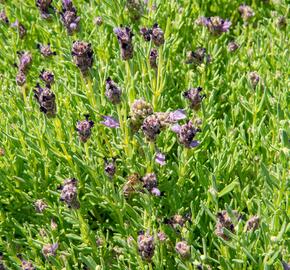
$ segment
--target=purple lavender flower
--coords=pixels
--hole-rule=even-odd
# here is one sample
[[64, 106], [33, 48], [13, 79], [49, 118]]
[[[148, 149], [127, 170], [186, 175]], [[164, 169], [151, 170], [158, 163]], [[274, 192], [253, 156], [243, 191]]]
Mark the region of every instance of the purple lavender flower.
[[114, 28], [114, 32], [117, 37], [120, 46], [121, 52], [121, 56], [123, 60], [128, 60], [132, 58], [133, 58], [133, 49], [134, 49], [132, 41], [132, 37], [134, 36], [130, 28], [128, 27], [121, 27], [117, 28]]
[[195, 22], [199, 25], [202, 25], [207, 27], [210, 32], [215, 35], [220, 35], [225, 32], [228, 32], [231, 25], [231, 23], [229, 20], [225, 20], [217, 16], [212, 17], [204, 18], [206, 17], [201, 17]]
[[73, 59], [75, 63], [84, 75], [92, 66], [93, 62], [93, 52], [91, 46], [91, 44], [83, 41], [76, 41], [73, 43], [72, 52]]
[[230, 43], [229, 41], [228, 47], [228, 51], [232, 53], [233, 52], [234, 52], [239, 48], [239, 44], [235, 43], [237, 42], [232, 41]]
[[113, 158], [111, 162], [109, 161], [105, 158], [105, 167], [104, 169], [106, 174], [111, 178], [115, 175], [116, 171], [116, 165], [115, 160], [117, 159]]
[[4, 22], [2, 23], [9, 25], [9, 20], [7, 16], [5, 11], [3, 9], [0, 13], [0, 22]]
[[157, 62], [158, 52], [156, 48], [154, 48], [150, 50], [149, 59], [149, 61], [151, 68], [156, 69], [157, 69]]
[[50, 16], [50, 9], [53, 7], [51, 6], [52, 0], [36, 0], [36, 5], [38, 8], [41, 14], [41, 17], [44, 19], [48, 19]]
[[186, 219], [181, 215], [177, 214], [175, 215], [169, 219], [166, 220], [165, 223], [170, 225], [175, 229], [177, 229], [179, 227], [185, 226], [184, 225], [186, 221]]
[[162, 194], [161, 193], [160, 190], [158, 188], [154, 187], [153, 189], [152, 187], [151, 194], [158, 197]]
[[238, 10], [240, 13], [244, 21], [247, 21], [256, 14], [254, 12], [253, 10], [250, 6], [243, 4], [239, 6]]
[[66, 179], [64, 180], [64, 184], [61, 188], [61, 191], [60, 200], [65, 202], [69, 208], [73, 208], [78, 209], [80, 206], [77, 196], [78, 196], [77, 191], [77, 184], [78, 180], [74, 178], [70, 178], [72, 179]]
[[253, 231], [257, 230], [259, 227], [260, 222], [260, 218], [259, 217], [255, 215], [256, 216], [251, 217], [247, 222], [246, 226], [246, 230], [248, 231], [252, 230]]
[[53, 56], [51, 55], [56, 55], [56, 52], [53, 52], [51, 49], [50, 43], [46, 44], [48, 45], [38, 44], [37, 43], [37, 47], [42, 55], [46, 57]]
[[58, 243], [53, 243], [55, 244], [47, 244], [43, 246], [42, 251], [43, 255], [46, 257], [52, 256], [56, 256], [56, 251], [58, 248]]
[[106, 116], [102, 116], [102, 118], [106, 121], [103, 121], [100, 123], [110, 128], [119, 128], [120, 126], [119, 121], [113, 118], [114, 117]]
[[157, 178], [155, 173], [147, 173], [143, 178], [142, 176], [143, 187], [147, 189], [149, 191], [153, 190], [152, 189], [157, 187]]
[[154, 237], [150, 235], [147, 232], [146, 234], [142, 233], [140, 234], [139, 235], [137, 240], [138, 246], [138, 251], [142, 258], [142, 259], [147, 261], [151, 261], [152, 257], [153, 257], [155, 248], [154, 241]]
[[34, 204], [36, 212], [41, 213], [47, 208], [47, 205], [43, 200], [39, 199], [37, 200], [36, 200]]
[[53, 92], [48, 88], [41, 88], [39, 83], [34, 91], [34, 96], [40, 106], [40, 111], [46, 114], [48, 118], [49, 117], [55, 117], [56, 113], [56, 107], [55, 96]]
[[164, 154], [160, 152], [158, 152], [155, 157], [155, 159], [156, 163], [161, 164], [159, 165], [164, 166], [166, 163], [166, 158]]
[[80, 18], [81, 17], [77, 16], [77, 11], [75, 7], [73, 5], [72, 1], [68, 0], [63, 0], [62, 5], [63, 7], [62, 12], [60, 12], [61, 19], [63, 23], [66, 28], [69, 35], [71, 35], [79, 30], [79, 26]]
[[108, 99], [115, 105], [120, 103], [121, 101], [121, 94], [122, 94], [121, 90], [113, 80], [109, 77], [108, 77], [106, 81], [106, 90], [105, 94]]
[[177, 133], [178, 138], [180, 143], [184, 145], [185, 147], [189, 148], [193, 148], [199, 145], [199, 142], [193, 139], [200, 130], [194, 127], [192, 121], [189, 121], [189, 122], [181, 126], [179, 124], [175, 124], [171, 129], [173, 132]]
[[164, 33], [157, 23], [155, 23], [152, 28], [152, 40], [155, 46], [159, 47], [160, 46], [165, 43], [164, 38]]
[[178, 110], [169, 113], [169, 122], [172, 123], [176, 123], [176, 122], [181, 120], [186, 119], [186, 113], [184, 109], [176, 109]]
[[196, 111], [198, 111], [200, 109], [202, 100], [205, 96], [200, 94], [200, 93], [202, 90], [201, 86], [196, 88], [192, 88], [187, 91], [186, 90], [183, 94], [184, 97], [190, 101], [190, 107]]
[[141, 127], [142, 130], [146, 138], [150, 141], [155, 141], [157, 137], [157, 136], [161, 131], [161, 124], [157, 116], [153, 114], [151, 115], [150, 115], [146, 118], [145, 119]]
[[157, 235], [157, 236], [159, 240], [159, 241], [163, 242], [167, 239], [167, 235], [164, 233], [165, 232], [159, 231]]
[[78, 133], [80, 141], [84, 143], [90, 138], [91, 134], [91, 129], [94, 125], [94, 122], [90, 120], [89, 119], [89, 115], [85, 115], [86, 119], [82, 121], [78, 121], [76, 127], [76, 129]]
[[175, 246], [175, 249], [178, 254], [180, 254], [181, 257], [186, 258], [190, 256], [190, 245], [189, 247], [186, 241], [179, 241], [181, 242], [177, 242]]
[[50, 88], [51, 86], [54, 82], [54, 74], [52, 72], [48, 71], [47, 71], [43, 69], [40, 74], [40, 76], [39, 76], [41, 80], [42, 80], [46, 83], [46, 87]]
[[216, 235], [224, 239], [225, 240], [229, 240], [229, 238], [224, 232], [224, 228], [225, 228], [230, 231], [230, 232], [235, 233], [235, 229], [231, 219], [227, 212], [228, 211], [223, 210], [223, 211], [218, 213], [217, 216], [217, 222], [215, 231]]
[[19, 59], [19, 63], [18, 68], [19, 72], [26, 74], [31, 65], [32, 61], [32, 56], [30, 52], [26, 51], [19, 51], [17, 52]]
[[20, 73], [19, 71], [16, 77], [16, 81], [17, 85], [22, 86], [24, 85], [26, 81], [26, 77], [25, 73], [20, 71]]
[[12, 24], [11, 25], [12, 28], [16, 28], [18, 31], [20, 39], [23, 39], [25, 36], [27, 31], [24, 25], [17, 20]]
[[21, 259], [21, 269], [24, 270], [36, 270], [36, 269], [31, 262], [27, 261], [23, 259]]
[[145, 41], [149, 42], [151, 40], [152, 30], [152, 29], [144, 27], [143, 26], [140, 30], [141, 35], [143, 36], [144, 40]]
[[260, 81], [260, 77], [258, 73], [255, 71], [251, 72], [249, 74], [249, 79], [254, 89]]
[[198, 48], [194, 51], [190, 51], [187, 53], [186, 64], [192, 64], [196, 65], [207, 64], [211, 62], [211, 56], [208, 54], [207, 53], [205, 48]]

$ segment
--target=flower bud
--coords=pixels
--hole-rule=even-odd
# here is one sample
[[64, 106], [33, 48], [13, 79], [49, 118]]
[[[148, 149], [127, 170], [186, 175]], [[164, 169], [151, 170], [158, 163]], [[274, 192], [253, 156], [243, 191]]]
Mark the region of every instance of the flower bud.
[[92, 66], [93, 62], [93, 52], [91, 48], [91, 44], [83, 41], [76, 41], [73, 43], [72, 52], [73, 59], [75, 63], [84, 75]]
[[78, 180], [74, 178], [70, 178], [72, 179], [68, 179], [64, 180], [64, 184], [61, 188], [61, 193], [60, 200], [65, 202], [69, 208], [73, 208], [78, 209], [80, 206], [77, 196], [78, 196], [77, 191], [77, 184]]
[[115, 175], [116, 171], [116, 167], [115, 158], [113, 158], [113, 160], [111, 162], [106, 159], [105, 160], [105, 166], [104, 170], [107, 175], [111, 178]]
[[48, 88], [41, 88], [39, 83], [34, 91], [34, 96], [40, 106], [40, 111], [46, 114], [48, 118], [49, 117], [55, 117], [56, 113], [56, 107], [55, 96], [53, 92]]
[[151, 49], [149, 57], [149, 61], [151, 68], [156, 69], [157, 69], [157, 62], [158, 52], [156, 48], [152, 48], [154, 49]]
[[5, 11], [3, 9], [0, 13], [0, 22], [4, 23], [5, 24], [9, 25], [9, 20], [7, 16]]
[[120, 47], [121, 52], [121, 56], [123, 60], [128, 60], [132, 58], [133, 58], [133, 50], [132, 37], [134, 36], [130, 28], [128, 27], [121, 27], [117, 28], [114, 28], [114, 32], [117, 37]]
[[146, 233], [147, 234], [140, 234], [138, 237], [137, 241], [139, 254], [141, 255], [142, 259], [147, 261], [151, 261], [152, 257], [153, 257], [155, 248], [154, 241], [154, 237]]
[[157, 137], [157, 136], [161, 131], [161, 124], [157, 116], [153, 114], [145, 118], [145, 119], [141, 127], [142, 130], [146, 138], [150, 141], [155, 141]]
[[77, 16], [77, 11], [75, 7], [73, 5], [72, 1], [68, 0], [63, 0], [62, 3], [62, 12], [60, 12], [61, 20], [63, 24], [67, 30], [68, 34], [71, 35], [79, 30], [79, 26], [80, 18], [81, 17]]
[[254, 88], [256, 87], [260, 80], [260, 77], [258, 73], [254, 71], [252, 72], [250, 72], [249, 75], [249, 79], [251, 83], [251, 84], [253, 87]]
[[43, 246], [42, 251], [43, 255], [46, 257], [52, 256], [56, 256], [56, 251], [58, 247], [58, 243], [53, 243], [55, 244], [47, 244]]
[[46, 85], [46, 87], [50, 88], [51, 86], [54, 82], [54, 74], [52, 72], [48, 71], [47, 71], [43, 69], [41, 72], [39, 78], [40, 76], [40, 79], [44, 81]]
[[250, 6], [243, 4], [239, 6], [238, 10], [240, 13], [244, 21], [247, 21], [256, 14], [254, 12], [253, 10]]
[[253, 231], [257, 230], [259, 228], [260, 218], [258, 216], [254, 216], [250, 218], [247, 222], [246, 226], [246, 230], [248, 231], [252, 230]]
[[53, 7], [51, 6], [52, 0], [36, 0], [36, 5], [39, 10], [41, 14], [41, 17], [44, 19], [48, 19], [50, 16], [50, 9]]
[[106, 90], [105, 94], [108, 99], [115, 105], [120, 103], [121, 101], [121, 94], [122, 94], [121, 90], [116, 84], [109, 76], [106, 81]]
[[233, 42], [229, 42], [228, 47], [228, 51], [231, 52], [231, 53], [236, 51], [239, 47], [239, 46], [236, 42], [232, 41]]
[[202, 100], [205, 96], [200, 94], [200, 93], [202, 90], [201, 86], [196, 88], [192, 88], [187, 91], [186, 90], [183, 94], [184, 97], [190, 101], [190, 107], [196, 111], [198, 111], [200, 109]]
[[94, 125], [94, 122], [90, 120], [89, 119], [89, 115], [85, 115], [86, 117], [86, 119], [82, 121], [78, 121], [76, 127], [76, 129], [78, 133], [80, 141], [84, 143], [90, 138], [91, 134], [91, 129]]
[[187, 54], [186, 60], [186, 64], [193, 64], [197, 66], [203, 64], [207, 64], [211, 62], [211, 57], [210, 55], [206, 53], [206, 49], [204, 48], [198, 48], [194, 51], [189, 51]]
[[162, 30], [157, 23], [155, 23], [152, 28], [152, 40], [155, 46], [159, 47], [160, 46], [165, 43], [164, 38], [164, 34]]
[[46, 57], [53, 56], [51, 55], [56, 55], [56, 52], [53, 52], [51, 49], [50, 44], [45, 45], [39, 44], [37, 44], [37, 47], [42, 55]]

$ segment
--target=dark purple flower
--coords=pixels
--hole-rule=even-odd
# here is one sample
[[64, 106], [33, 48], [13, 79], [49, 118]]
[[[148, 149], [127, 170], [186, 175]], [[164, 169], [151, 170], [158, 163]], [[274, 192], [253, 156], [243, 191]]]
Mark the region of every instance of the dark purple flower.
[[161, 124], [157, 116], [153, 114], [145, 118], [141, 127], [142, 130], [146, 138], [150, 141], [155, 141], [157, 137], [157, 136], [161, 131]]
[[152, 257], [153, 257], [155, 248], [154, 241], [154, 237], [150, 235], [147, 232], [146, 234], [142, 233], [140, 234], [139, 235], [137, 241], [138, 247], [138, 251], [142, 258], [143, 259], [147, 261], [151, 261]]
[[91, 44], [83, 41], [76, 41], [73, 43], [72, 52], [73, 59], [75, 63], [84, 75], [92, 66], [93, 62], [93, 52], [91, 46]]
[[229, 238], [224, 232], [224, 228], [225, 228], [230, 231], [230, 232], [235, 233], [235, 229], [231, 219], [227, 212], [228, 211], [223, 210], [223, 211], [218, 213], [217, 216], [217, 222], [215, 231], [216, 235], [224, 239], [225, 240], [229, 240]]
[[240, 13], [244, 21], [247, 21], [248, 20], [255, 15], [254, 11], [253, 10], [250, 6], [243, 4], [239, 6], [238, 10]]
[[260, 224], [260, 219], [259, 217], [255, 215], [256, 216], [251, 217], [247, 222], [246, 227], [247, 231], [251, 231], [250, 230], [254, 231], [258, 229]]
[[208, 54], [207, 53], [205, 48], [198, 48], [194, 51], [189, 51], [187, 54], [186, 63], [189, 64], [200, 65], [204, 63], [205, 64], [207, 64], [211, 62], [211, 56]]
[[40, 76], [39, 76], [41, 80], [42, 80], [46, 83], [46, 87], [50, 88], [51, 86], [54, 82], [54, 74], [52, 72], [48, 71], [47, 71], [43, 69], [40, 74]]
[[48, 118], [49, 117], [55, 117], [56, 113], [56, 107], [55, 96], [53, 92], [48, 88], [41, 88], [39, 83], [34, 91], [34, 96], [40, 106], [40, 111], [46, 114]]
[[11, 27], [16, 28], [17, 28], [19, 35], [20, 39], [23, 39], [25, 36], [27, 31], [24, 25], [17, 20], [12, 24], [11, 23]]
[[120, 103], [121, 101], [121, 94], [122, 94], [121, 90], [113, 80], [109, 77], [108, 77], [106, 81], [106, 90], [105, 94], [108, 99], [115, 105]]
[[258, 73], [255, 71], [251, 72], [249, 74], [249, 79], [253, 87], [255, 88], [260, 81], [260, 77]]
[[200, 130], [194, 127], [192, 121], [189, 121], [189, 122], [181, 126], [178, 124], [174, 124], [176, 125], [172, 126], [171, 130], [177, 134], [179, 141], [182, 144], [186, 147], [188, 148], [192, 148], [198, 146], [199, 144], [199, 142], [194, 140], [193, 139]]
[[149, 59], [149, 61], [151, 68], [156, 69], [157, 69], [157, 62], [158, 52], [156, 48], [154, 48], [150, 50]]
[[43, 246], [42, 251], [43, 255], [46, 257], [52, 256], [56, 256], [56, 251], [58, 248], [58, 243], [53, 243], [55, 244], [47, 244]]
[[106, 121], [103, 121], [100, 123], [110, 128], [119, 128], [120, 126], [119, 121], [113, 118], [114, 117], [106, 116], [102, 116], [102, 118]]
[[202, 100], [204, 99], [205, 95], [201, 95], [200, 93], [202, 90], [201, 86], [196, 88], [192, 88], [187, 91], [184, 92], [183, 95], [186, 99], [188, 99], [190, 103], [190, 107], [196, 111], [198, 111], [200, 109]]
[[133, 58], [133, 49], [134, 49], [132, 41], [132, 37], [134, 36], [130, 28], [128, 27], [121, 27], [117, 28], [114, 28], [114, 32], [117, 37], [120, 46], [121, 52], [121, 56], [123, 60], [128, 60], [132, 58]]
[[5, 11], [3, 9], [0, 13], [0, 22], [2, 22], [8, 25], [9, 25], [9, 20], [7, 16]]
[[20, 71], [20, 73], [19, 71], [16, 77], [16, 81], [17, 85], [22, 86], [24, 85], [26, 81], [26, 77], [25, 73]]
[[36, 0], [36, 5], [38, 8], [41, 14], [41, 17], [44, 19], [48, 19], [50, 16], [50, 9], [52, 9], [51, 2], [52, 4], [52, 0]]
[[155, 161], [162, 166], [164, 166], [166, 163], [166, 158], [164, 154], [160, 152], [158, 152], [155, 157]]
[[114, 157], [112, 161], [108, 161], [105, 157], [105, 167], [104, 169], [106, 174], [111, 178], [115, 175], [116, 171], [116, 166], [115, 159]]
[[68, 179], [64, 180], [64, 184], [61, 188], [61, 191], [60, 200], [65, 202], [69, 208], [73, 208], [78, 209], [80, 206], [78, 199], [77, 188], [77, 184], [78, 180], [74, 178], [70, 178], [72, 179]]
[[78, 133], [80, 141], [84, 143], [88, 140], [91, 135], [91, 129], [94, 125], [94, 122], [90, 120], [89, 119], [89, 115], [85, 115], [86, 119], [82, 121], [78, 121], [76, 127], [76, 129]]
[[152, 189], [157, 187], [157, 178], [155, 173], [147, 173], [143, 178], [142, 176], [143, 187], [147, 189], [149, 191], [153, 190]]
[[79, 26], [80, 18], [81, 17], [77, 16], [77, 11], [75, 7], [73, 5], [72, 1], [64, 0], [62, 3], [63, 7], [62, 12], [60, 12], [61, 19], [63, 23], [66, 28], [69, 35], [71, 35], [75, 32], [79, 30]]
[[37, 47], [42, 55], [46, 57], [53, 56], [51, 55], [56, 55], [56, 52], [53, 52], [51, 49], [51, 47], [49, 43], [47, 45], [37, 44]]
[[155, 23], [152, 28], [152, 40], [154, 44], [154, 45], [159, 47], [160, 46], [165, 43], [164, 38], [164, 33], [157, 23]]
[[152, 29], [144, 27], [143, 26], [140, 30], [140, 32], [142, 35], [145, 41], [149, 42], [151, 39]]

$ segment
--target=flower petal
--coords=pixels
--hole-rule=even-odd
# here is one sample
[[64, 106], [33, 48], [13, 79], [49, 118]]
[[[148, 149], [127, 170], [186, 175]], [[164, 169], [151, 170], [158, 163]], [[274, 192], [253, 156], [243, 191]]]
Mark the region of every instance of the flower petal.
[[196, 140], [193, 140], [190, 144], [190, 148], [193, 148], [199, 146], [200, 142]]
[[162, 166], [164, 166], [166, 163], [165, 159], [165, 155], [164, 154], [159, 152], [159, 153], [156, 154], [155, 161]]
[[181, 126], [178, 124], [176, 124], [172, 126], [171, 129], [173, 132], [178, 133], [180, 132]]
[[113, 128], [117, 128], [121, 125], [119, 125], [119, 121], [113, 118], [114, 117], [106, 116], [102, 116], [105, 121], [103, 121], [100, 123], [108, 127]]

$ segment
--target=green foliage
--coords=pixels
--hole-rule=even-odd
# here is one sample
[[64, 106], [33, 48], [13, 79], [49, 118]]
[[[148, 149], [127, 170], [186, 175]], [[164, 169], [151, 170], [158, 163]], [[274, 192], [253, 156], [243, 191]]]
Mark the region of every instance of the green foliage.
[[[21, 40], [15, 29], [0, 23], [0, 114], [0, 148], [5, 149], [5, 155], [0, 157], [0, 250], [3, 254], [2, 260], [7, 269], [20, 269], [21, 262], [18, 255], [34, 264], [37, 269], [96, 269], [194, 269], [199, 263], [217, 269], [282, 269], [281, 260], [289, 262], [289, 148], [290, 143], [289, 106], [289, 27], [281, 30], [277, 26], [277, 18], [283, 14], [287, 18], [289, 7], [285, 0], [245, 1], [255, 10], [255, 16], [245, 25], [238, 11], [239, 1], [215, 0], [164, 0], [148, 1], [149, 8], [155, 2], [158, 9], [146, 11], [138, 23], [131, 21], [124, 0], [73, 0], [81, 19], [81, 31], [69, 37], [56, 12], [49, 21], [41, 19], [34, 0], [8, 0], [0, 2], [0, 9], [5, 10], [11, 23], [17, 19], [27, 27], [27, 36]], [[170, 129], [161, 132], [156, 143], [161, 152], [166, 154], [166, 166], [161, 167], [154, 162], [154, 148], [145, 139], [141, 132], [130, 136], [128, 115], [134, 98], [143, 98], [152, 104], [155, 111], [170, 111], [186, 107], [188, 118], [202, 120], [201, 131], [197, 136], [201, 146], [188, 150], [178, 143], [176, 136]], [[33, 96], [33, 91], [42, 68], [55, 72], [55, 82], [52, 89], [56, 96], [57, 106], [57, 118], [48, 119], [41, 111]], [[147, 172], [155, 172], [158, 178], [158, 187], [165, 195], [155, 198], [147, 192], [138, 193], [127, 199], [122, 192], [128, 176], [135, 172], [143, 175]], [[159, 48], [158, 69], [156, 73], [150, 67], [148, 57], [153, 44], [145, 42], [139, 32], [141, 26], [152, 26], [156, 21], [165, 32], [165, 44]], [[74, 40], [83, 40], [91, 43], [94, 53], [94, 65], [87, 77], [83, 77], [72, 60], [71, 49]], [[236, 234], [226, 231], [232, 240], [226, 241], [215, 235], [216, 213], [224, 209], [230, 213], [235, 209], [244, 216], [241, 220], [234, 220]], [[112, 29], [122, 24], [133, 28], [134, 58], [128, 62], [121, 61], [119, 45]], [[58, 188], [65, 178], [78, 178], [80, 209], [74, 211], [59, 201], [60, 193]], [[206, 29], [195, 24], [195, 20], [201, 15], [228, 18], [232, 23], [230, 31], [214, 38]], [[148, 231], [155, 236], [156, 247], [152, 263], [145, 262], [139, 255], [136, 241], [139, 230]], [[18, 62], [17, 53], [20, 49], [32, 52], [33, 63], [23, 87], [17, 86], [15, 80], [17, 69], [13, 65]], [[200, 112], [192, 112], [182, 94], [186, 89], [201, 86], [205, 95]], [[87, 112], [95, 123], [91, 137], [85, 145], [79, 141], [75, 128], [76, 121], [83, 118]], [[204, 46], [212, 59], [211, 63], [197, 67], [185, 64], [186, 52]], [[105, 80], [109, 76], [123, 89], [122, 103], [116, 107], [105, 98]], [[191, 218], [178, 232], [163, 221], [177, 214], [190, 214]], [[105, 174], [103, 157], [117, 157], [117, 174], [111, 181]], [[185, 260], [175, 252], [175, 243], [183, 239], [191, 246], [191, 257]], [[120, 120], [121, 129], [110, 129], [100, 124], [101, 115], [112, 115]], [[44, 244], [59, 242], [56, 257], [45, 258], [41, 251]], [[36, 48], [37, 43], [49, 44], [58, 55], [45, 59]], [[256, 214], [261, 220], [259, 229], [250, 233], [245, 230], [246, 220]], [[49, 207], [41, 214], [34, 212], [34, 202], [42, 198]], [[251, 85], [247, 75], [255, 70], [262, 78], [255, 89]], [[228, 53], [227, 44], [233, 40], [241, 45], [234, 53]], [[169, 236], [165, 242], [158, 241], [157, 234], [161, 230]], [[103, 17], [103, 25], [97, 27], [93, 21], [96, 16]], [[53, 5], [60, 11], [62, 2], [54, 0]], [[57, 223], [57, 230], [51, 228], [51, 218]]]

